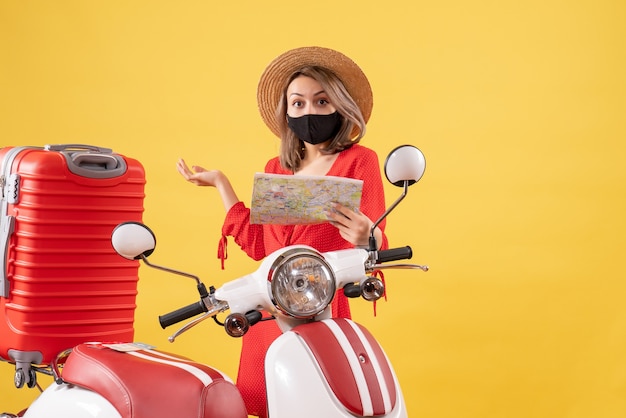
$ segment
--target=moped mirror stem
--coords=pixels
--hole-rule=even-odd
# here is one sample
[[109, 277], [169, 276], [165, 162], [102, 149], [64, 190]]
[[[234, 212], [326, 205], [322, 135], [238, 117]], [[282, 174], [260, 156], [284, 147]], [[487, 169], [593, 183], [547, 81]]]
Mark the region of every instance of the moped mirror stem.
[[190, 278], [196, 281], [196, 282], [198, 286], [202, 285], [201, 281], [200, 280], [197, 276], [177, 270], [175, 270], [170, 268], [157, 265], [150, 263], [145, 255], [141, 254], [140, 257], [146, 265], [147, 265], [153, 268], [171, 273]]
[[370, 231], [369, 246], [369, 251], [377, 251], [378, 249], [377, 243], [374, 232], [377, 227], [388, 215], [406, 196], [408, 192], [408, 187], [410, 184], [410, 180], [404, 180], [403, 187], [403, 193], [384, 213], [372, 226]]

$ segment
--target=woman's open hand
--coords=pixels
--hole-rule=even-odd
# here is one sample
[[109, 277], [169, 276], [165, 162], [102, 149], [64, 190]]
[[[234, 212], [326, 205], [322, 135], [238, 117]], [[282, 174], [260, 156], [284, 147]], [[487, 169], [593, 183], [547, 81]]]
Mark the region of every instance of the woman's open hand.
[[198, 166], [192, 166], [190, 169], [183, 159], [179, 159], [177, 163], [177, 171], [188, 181], [199, 186], [208, 186], [217, 187], [218, 183], [224, 175], [218, 170], [206, 170], [205, 168]]
[[225, 174], [218, 170], [206, 170], [205, 168], [198, 166], [193, 166], [189, 168], [183, 159], [179, 159], [176, 166], [179, 173], [189, 182], [199, 186], [209, 186], [217, 188], [223, 203], [225, 210], [228, 212], [232, 206], [236, 204], [238, 201], [237, 195], [231, 185], [229, 180]]

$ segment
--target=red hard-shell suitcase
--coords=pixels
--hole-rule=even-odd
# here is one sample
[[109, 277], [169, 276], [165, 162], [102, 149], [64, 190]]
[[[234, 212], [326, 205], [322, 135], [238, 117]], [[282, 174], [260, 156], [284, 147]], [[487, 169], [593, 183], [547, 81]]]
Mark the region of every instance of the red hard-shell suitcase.
[[16, 386], [34, 386], [36, 377], [31, 365], [49, 365], [61, 351], [86, 341], [133, 341], [133, 327], [139, 264], [123, 259], [114, 252], [110, 240], [113, 229], [123, 221], [142, 221], [145, 179], [144, 169], [138, 161], [115, 153], [110, 149], [85, 145], [69, 144], [40, 147], [6, 147], [0, 149], [0, 185], [2, 190], [0, 213], [0, 359], [16, 364]]

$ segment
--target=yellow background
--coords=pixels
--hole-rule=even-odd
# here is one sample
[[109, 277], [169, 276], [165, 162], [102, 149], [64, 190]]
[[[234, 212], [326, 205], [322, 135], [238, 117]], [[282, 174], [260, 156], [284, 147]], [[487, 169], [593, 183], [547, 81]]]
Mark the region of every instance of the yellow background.
[[[277, 150], [278, 142], [262, 123], [256, 108], [256, 83], [265, 65], [279, 53], [297, 46], [318, 45], [339, 49], [360, 64], [374, 88], [375, 106], [364, 143], [384, 157], [394, 146], [408, 142], [422, 148], [427, 158], [427, 173], [389, 220], [388, 233], [393, 246], [412, 245], [415, 261], [431, 265], [430, 273], [388, 272], [389, 301], [378, 304], [378, 317], [364, 300], [353, 303], [354, 316], [378, 337], [391, 358], [402, 385], [410, 417], [581, 417], [626, 417], [626, 326], [625, 223], [626, 5], [623, 0], [437, 1], [172, 1], [68, 1], [0, 0], [0, 145], [43, 145], [47, 143], [84, 143], [105, 146], [142, 161], [148, 176], [145, 220], [156, 232], [159, 244], [152, 261], [200, 274], [206, 282], [218, 284], [256, 268], [231, 240], [226, 270], [222, 271], [215, 256], [224, 211], [215, 190], [198, 188], [184, 182], [174, 170], [177, 158], [228, 173], [241, 199], [248, 202], [252, 177]], [[170, 345], [156, 321], [158, 315], [195, 300], [192, 282], [141, 267], [136, 327], [137, 340], [192, 357], [236, 376], [239, 344], [207, 321]], [[12, 388], [13, 366], [0, 364], [0, 410], [15, 411], [36, 396], [34, 390]], [[397, 197], [400, 189], [386, 188], [388, 205]]]

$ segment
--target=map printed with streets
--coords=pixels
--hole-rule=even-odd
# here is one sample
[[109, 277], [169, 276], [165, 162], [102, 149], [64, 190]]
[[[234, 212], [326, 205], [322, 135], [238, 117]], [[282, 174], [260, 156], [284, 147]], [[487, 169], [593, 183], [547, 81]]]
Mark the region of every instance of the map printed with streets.
[[251, 207], [251, 224], [275, 224], [296, 225], [321, 223], [327, 220], [326, 212], [332, 210], [331, 202], [339, 203], [356, 211], [360, 206], [362, 191], [363, 181], [354, 179], [330, 176], [303, 176], [255, 173]]

